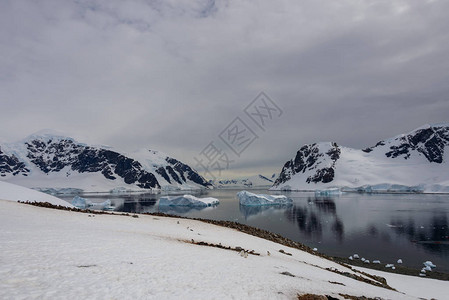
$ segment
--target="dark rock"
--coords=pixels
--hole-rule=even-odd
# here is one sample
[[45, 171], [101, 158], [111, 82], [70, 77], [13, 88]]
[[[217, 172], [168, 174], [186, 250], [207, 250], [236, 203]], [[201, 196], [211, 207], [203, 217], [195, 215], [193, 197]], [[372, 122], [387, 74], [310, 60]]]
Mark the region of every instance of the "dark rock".
[[[279, 176], [273, 185], [276, 186], [286, 182], [295, 174], [300, 173], [304, 173], [307, 171], [315, 171], [314, 175], [310, 176], [306, 179], [306, 183], [316, 183], [320, 182], [327, 183], [333, 181], [335, 173], [334, 169], [336, 161], [340, 158], [341, 150], [339, 146], [335, 143], [331, 143], [331, 148], [325, 153], [320, 152], [320, 150], [317, 144], [306, 145], [300, 148], [295, 157], [294, 160], [287, 161], [282, 170]], [[327, 155], [331, 161], [331, 165], [318, 168], [322, 160]]]

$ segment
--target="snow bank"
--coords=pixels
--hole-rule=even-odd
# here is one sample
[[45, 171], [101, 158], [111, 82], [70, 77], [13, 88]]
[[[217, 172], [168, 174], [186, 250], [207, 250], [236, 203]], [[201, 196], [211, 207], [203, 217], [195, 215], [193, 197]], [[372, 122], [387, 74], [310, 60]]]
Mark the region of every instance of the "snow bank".
[[54, 205], [59, 205], [67, 207], [73, 207], [72, 205], [65, 201], [56, 197], [34, 190], [13, 184], [0, 181], [0, 200], [19, 201], [42, 202], [46, 202], [50, 203]]
[[[414, 292], [404, 294], [371, 285], [342, 275], [355, 273], [346, 267], [306, 252], [242, 233], [232, 229], [192, 220], [141, 215], [137, 218], [109, 215], [95, 215], [47, 209], [0, 200], [0, 250], [2, 261], [1, 270], [4, 280], [0, 280], [0, 299], [73, 299], [292, 299], [296, 299], [298, 294], [312, 293], [340, 298], [339, 293], [372, 298], [403, 300], [417, 299]], [[398, 282], [406, 288], [408, 284], [418, 292], [426, 292], [427, 296], [442, 299], [447, 292], [447, 282], [398, 275]], [[245, 250], [246, 255], [242, 256], [237, 252], [223, 248], [194, 245], [201, 242], [235, 249], [239, 247]], [[392, 286], [403, 292], [409, 292], [401, 289], [393, 282]], [[251, 255], [251, 249], [261, 255]], [[443, 297], [439, 297], [435, 290], [440, 291]], [[328, 271], [329, 269], [338, 270], [338, 273]]]
[[410, 299], [412, 295], [421, 299], [447, 299], [448, 283], [447, 281], [431, 279], [405, 275], [401, 275], [393, 273], [380, 271], [366, 268], [358, 267], [354, 267], [355, 269], [385, 278], [390, 286], [394, 288], [399, 292], [407, 294]]
[[200, 198], [190, 195], [185, 195], [181, 196], [166, 196], [160, 197], [159, 204], [159, 206], [194, 206], [205, 207], [209, 206], [218, 205], [219, 204], [219, 200], [215, 198], [210, 197], [204, 198]]
[[272, 195], [260, 194], [256, 194], [246, 191], [242, 191], [238, 193], [237, 194], [238, 198], [241, 205], [253, 206], [264, 205], [274, 205], [291, 204], [293, 201], [289, 198], [283, 195]]

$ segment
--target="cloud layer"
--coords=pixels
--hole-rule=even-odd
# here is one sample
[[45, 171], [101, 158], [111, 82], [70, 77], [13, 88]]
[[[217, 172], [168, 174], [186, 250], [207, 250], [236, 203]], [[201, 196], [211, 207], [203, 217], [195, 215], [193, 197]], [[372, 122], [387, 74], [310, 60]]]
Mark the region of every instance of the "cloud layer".
[[448, 121], [449, 109], [449, 22], [446, 14], [449, 9], [448, 1], [348, 1], [303, 0], [299, 1], [210, 1], [206, 0], [188, 1], [12, 1], [0, 2], [0, 138], [13, 141], [42, 128], [58, 129], [88, 142], [108, 144], [128, 151], [144, 147], [160, 150], [193, 165], [195, 156], [212, 140], [219, 141], [218, 135], [235, 117], [244, 115], [243, 109], [263, 90], [284, 110], [283, 115], [269, 124], [265, 131], [254, 128], [259, 137], [240, 157], [235, 157], [229, 173], [275, 172], [302, 144], [331, 140], [343, 145], [360, 148], [427, 123]]

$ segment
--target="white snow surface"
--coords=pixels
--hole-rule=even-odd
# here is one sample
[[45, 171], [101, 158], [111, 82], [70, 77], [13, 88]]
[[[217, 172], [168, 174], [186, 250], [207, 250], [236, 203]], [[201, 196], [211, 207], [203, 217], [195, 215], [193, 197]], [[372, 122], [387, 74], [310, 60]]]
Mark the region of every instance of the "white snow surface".
[[353, 267], [358, 270], [385, 278], [390, 286], [394, 287], [398, 291], [409, 295], [413, 295], [422, 299], [435, 299], [442, 300], [447, 299], [449, 288], [449, 282], [445, 281], [418, 277], [413, 276], [409, 276], [386, 272], [364, 268], [356, 266], [358, 267]]
[[55, 205], [59, 205], [67, 207], [75, 207], [63, 200], [53, 196], [37, 191], [28, 188], [5, 182], [0, 181], [0, 199], [4, 200], [15, 201], [43, 202], [47, 202]]
[[252, 206], [275, 205], [290, 204], [291, 204], [292, 200], [283, 195], [275, 195], [257, 194], [246, 191], [242, 191], [236, 194], [239, 199], [239, 202], [241, 205]]
[[202, 198], [194, 197], [196, 196], [185, 194], [187, 195], [177, 196], [166, 196], [160, 197], [159, 201], [159, 205], [162, 206], [197, 206], [204, 207], [208, 206], [217, 205], [219, 204], [219, 200], [215, 198], [210, 197]]
[[[334, 268], [342, 272], [355, 272], [333, 262], [305, 252], [226, 228], [191, 220], [141, 215], [137, 218], [109, 215], [91, 215], [84, 213], [55, 210], [0, 200], [0, 261], [0, 299], [42, 298], [47, 299], [226, 299], [295, 299], [297, 294], [308, 293], [327, 295], [343, 300], [339, 293], [385, 299], [414, 299], [426, 292], [426, 298], [436, 295], [436, 299], [445, 299], [438, 296], [447, 291], [448, 283], [436, 280], [395, 275], [390, 283], [398, 292], [378, 287], [349, 278], [325, 269]], [[262, 255], [241, 256], [235, 251], [192, 244], [192, 240], [252, 250]], [[280, 254], [280, 249], [293, 255]], [[370, 274], [375, 271], [364, 270]], [[280, 273], [295, 275], [288, 276]]]
[[[22, 161], [31, 172], [26, 176], [8, 174], [0, 180], [34, 189], [52, 189], [57, 192], [63, 191], [69, 189], [79, 189], [85, 193], [94, 192], [109, 192], [114, 193], [118, 190], [124, 190], [134, 192], [149, 192], [149, 190], [138, 187], [136, 184], [127, 184], [121, 176], [116, 176], [116, 180], [107, 180], [101, 172], [89, 173], [90, 172], [81, 173], [72, 170], [70, 166], [64, 168], [58, 172], [51, 172], [47, 174], [43, 172], [34, 164], [30, 160], [27, 156], [28, 151], [26, 147], [25, 143], [36, 139], [46, 141], [52, 141], [69, 140], [78, 145], [87, 146], [87, 144], [80, 142], [57, 131], [49, 129], [45, 129], [35, 133], [15, 143], [7, 143], [1, 144], [1, 150], [8, 155], [14, 155]], [[106, 145], [88, 145], [94, 148], [98, 148], [111, 150], [138, 161], [142, 164], [143, 169], [153, 174], [161, 186], [162, 190], [197, 190], [205, 188], [188, 179], [186, 183], [180, 184], [176, 182], [168, 183], [161, 175], [156, 172], [156, 169], [171, 165], [165, 160], [169, 156], [163, 152], [145, 149], [143, 149], [133, 152], [125, 152]]]

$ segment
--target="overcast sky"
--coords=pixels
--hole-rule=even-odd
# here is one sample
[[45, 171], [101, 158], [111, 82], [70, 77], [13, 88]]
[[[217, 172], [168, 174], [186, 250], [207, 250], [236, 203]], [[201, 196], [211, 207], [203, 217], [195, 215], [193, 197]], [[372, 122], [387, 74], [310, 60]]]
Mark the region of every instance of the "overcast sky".
[[[127, 151], [145, 148], [160, 150], [195, 167], [195, 158], [212, 142], [234, 161], [221, 175], [226, 176], [278, 172], [303, 144], [324, 141], [334, 141], [342, 145], [357, 148], [370, 146], [383, 139], [410, 131], [424, 124], [449, 121], [449, 1], [438, 0], [376, 1], [285, 0], [281, 1], [264, 0], [256, 1], [164, 0], [42, 1], [0, 0], [0, 139], [10, 143], [44, 128], [60, 130], [84, 142], [109, 145]], [[220, 139], [220, 135], [237, 116], [258, 137], [238, 156]], [[262, 130], [243, 110], [263, 91], [278, 107], [266, 121]]]

